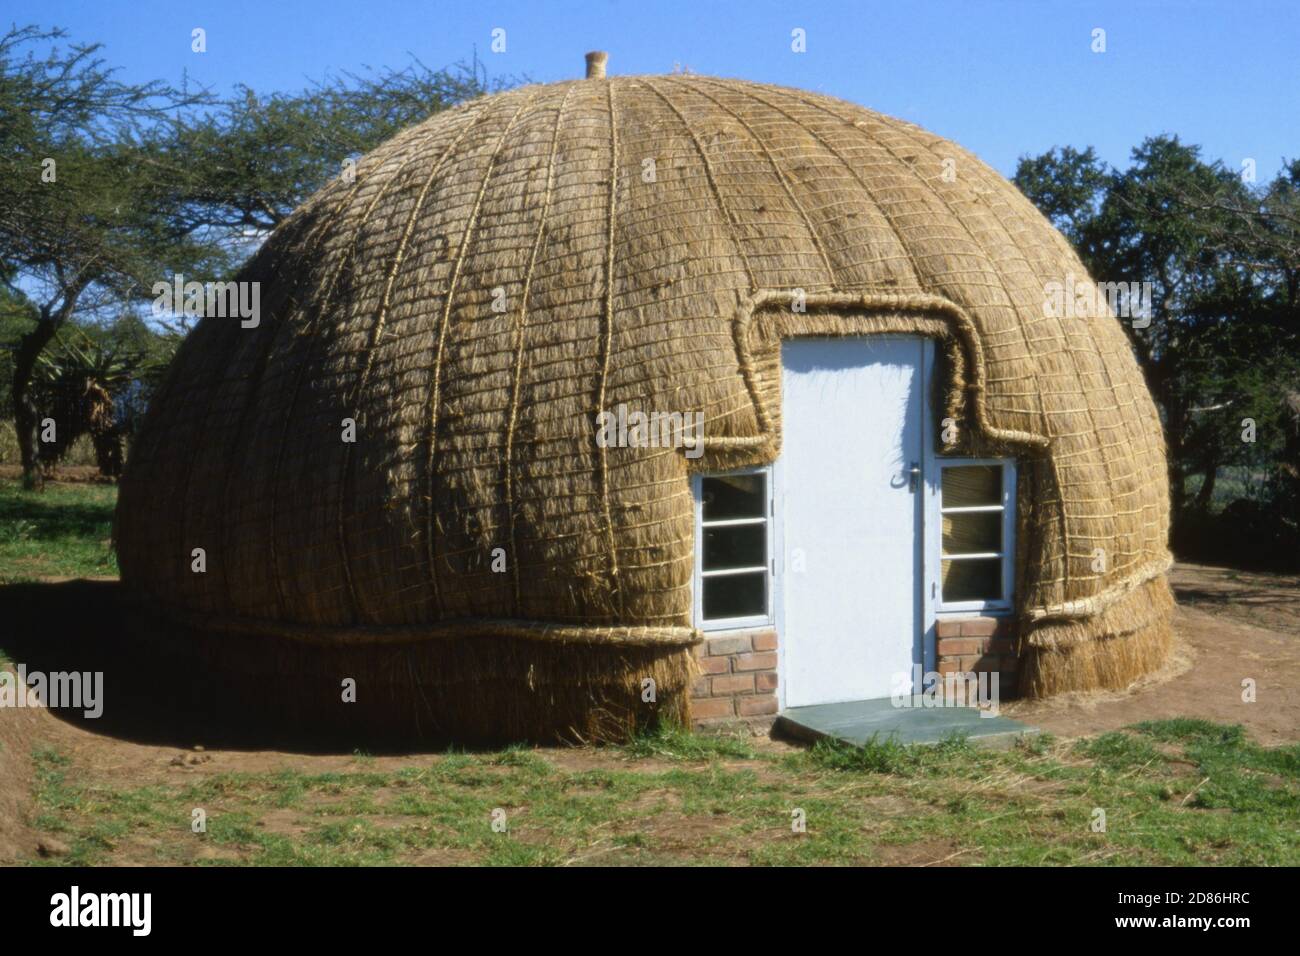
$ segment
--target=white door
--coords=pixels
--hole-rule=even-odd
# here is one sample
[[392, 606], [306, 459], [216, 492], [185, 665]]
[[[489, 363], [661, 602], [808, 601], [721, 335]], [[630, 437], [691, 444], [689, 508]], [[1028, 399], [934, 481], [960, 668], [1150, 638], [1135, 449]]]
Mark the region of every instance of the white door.
[[925, 340], [909, 337], [871, 336], [857, 338], [785, 340], [782, 344], [783, 446], [776, 470], [777, 515], [780, 526], [780, 637], [784, 707], [890, 697], [897, 680], [922, 660], [920, 597], [922, 480], [911, 472], [923, 462], [923, 408], [930, 350]]

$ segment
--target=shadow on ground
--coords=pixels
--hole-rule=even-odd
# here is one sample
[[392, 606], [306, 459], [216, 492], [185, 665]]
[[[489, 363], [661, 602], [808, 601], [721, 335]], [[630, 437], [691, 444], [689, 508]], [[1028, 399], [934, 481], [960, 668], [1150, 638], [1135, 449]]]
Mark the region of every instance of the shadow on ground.
[[[304, 682], [274, 672], [236, 679], [209, 659], [187, 656], [184, 638], [161, 642], [133, 632], [132, 616], [118, 581], [75, 580], [56, 583], [19, 583], [0, 586], [0, 660], [7, 658], [12, 669], [22, 665], [27, 673], [97, 672], [103, 674], [103, 714], [89, 719], [79, 707], [48, 707], [49, 714], [83, 729], [140, 743], [188, 748], [195, 744], [232, 749], [273, 749], [313, 753], [406, 753], [444, 747], [451, 742], [420, 718], [418, 707], [397, 708], [392, 700], [373, 693], [341, 708], [338, 679], [303, 687]], [[500, 742], [484, 740], [459, 743], [489, 747]], [[332, 721], [320, 715], [343, 715]]]
[[1297, 624], [1300, 620], [1300, 576], [1246, 571], [1180, 562], [1170, 571], [1170, 582], [1177, 601], [1181, 606], [1201, 609], [1285, 634], [1298, 635]]

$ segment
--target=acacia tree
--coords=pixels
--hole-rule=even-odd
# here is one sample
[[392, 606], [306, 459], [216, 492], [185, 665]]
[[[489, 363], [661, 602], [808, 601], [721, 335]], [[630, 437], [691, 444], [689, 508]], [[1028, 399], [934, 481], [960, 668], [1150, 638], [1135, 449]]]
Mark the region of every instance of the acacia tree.
[[359, 157], [399, 131], [434, 113], [516, 82], [507, 78], [490, 80], [478, 59], [435, 70], [413, 57], [405, 68], [340, 73], [297, 92], [262, 94], [243, 84], [216, 109], [191, 115], [174, 127], [172, 138], [156, 145], [155, 161], [171, 170], [159, 183], [176, 192], [168, 198], [182, 210], [180, 223], [190, 234], [203, 235], [241, 252], [262, 238], [332, 177], [340, 174], [345, 161]]
[[99, 54], [99, 44], [60, 44], [66, 33], [29, 26], [12, 28], [0, 38], [0, 180], [0, 277], [17, 299], [30, 304], [35, 323], [16, 343], [12, 373], [12, 408], [26, 485], [39, 488], [42, 479], [37, 459], [39, 416], [31, 395], [32, 376], [42, 351], [73, 315], [101, 312], [142, 296], [166, 266], [212, 264], [215, 252], [178, 227], [174, 208], [167, 208], [168, 191], [157, 189], [158, 168], [150, 162], [151, 143], [181, 111], [208, 101], [206, 93], [188, 94], [158, 82], [131, 85], [118, 80]]
[[179, 272], [221, 279], [312, 192], [338, 173], [344, 160], [364, 153], [402, 128], [437, 111], [513, 82], [505, 79], [490, 82], [478, 60], [434, 71], [413, 58], [406, 68], [338, 74], [296, 93], [261, 95], [243, 86], [226, 102], [205, 92], [191, 93], [157, 82], [135, 85], [121, 83], [99, 55], [99, 44], [58, 45], [66, 33], [30, 27], [14, 28], [0, 38], [0, 171], [7, 188], [0, 196], [0, 280], [33, 320], [14, 348], [12, 408], [27, 485], [40, 486], [37, 449], [39, 417], [30, 383], [41, 354], [68, 321], [116, 311], [150, 298], [153, 284]]

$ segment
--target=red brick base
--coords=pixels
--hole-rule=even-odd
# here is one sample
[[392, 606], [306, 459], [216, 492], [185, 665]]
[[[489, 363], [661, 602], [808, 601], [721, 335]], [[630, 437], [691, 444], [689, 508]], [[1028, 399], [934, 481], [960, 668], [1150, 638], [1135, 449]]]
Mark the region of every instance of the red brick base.
[[[761, 726], [769, 725], [777, 712], [777, 634], [773, 628], [746, 631], [730, 631], [713, 634], [694, 649], [702, 672], [692, 688], [693, 723], [699, 728], [742, 721]], [[1016, 654], [1015, 619], [1010, 617], [941, 618], [936, 624], [936, 664], [939, 674], [998, 672], [1000, 699], [1016, 696], [1019, 660]]]
[[749, 631], [728, 631], [709, 636], [695, 650], [702, 672], [692, 689], [692, 712], [695, 726], [707, 726], [740, 720], [757, 724], [769, 724], [777, 713], [777, 634], [772, 628]]
[[999, 673], [999, 695], [1008, 698], [1016, 695], [1019, 664], [1019, 659], [1016, 653], [1015, 620], [1010, 617], [968, 617], [964, 618], [940, 618], [936, 624], [936, 650], [937, 670], [940, 674], [994, 672]]

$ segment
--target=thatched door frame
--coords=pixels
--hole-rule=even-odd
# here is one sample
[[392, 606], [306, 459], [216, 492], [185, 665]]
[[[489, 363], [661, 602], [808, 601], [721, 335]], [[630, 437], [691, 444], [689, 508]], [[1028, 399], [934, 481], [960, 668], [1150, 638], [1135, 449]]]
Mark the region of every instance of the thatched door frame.
[[1018, 447], [1034, 453], [1047, 449], [1051, 439], [1040, 433], [999, 428], [990, 422], [985, 403], [985, 365], [983, 351], [975, 325], [963, 308], [943, 296], [925, 293], [862, 292], [827, 292], [807, 293], [797, 289], [759, 290], [741, 302], [731, 323], [738, 364], [753, 406], [759, 430], [755, 435], [704, 437], [704, 449], [743, 450], [770, 447], [774, 454], [779, 439], [772, 410], [764, 400], [756, 380], [753, 336], [757, 330], [774, 339], [807, 336], [910, 334], [937, 339], [948, 360], [951, 378], [944, 407], [947, 414], [972, 421], [973, 430], [989, 445]]

